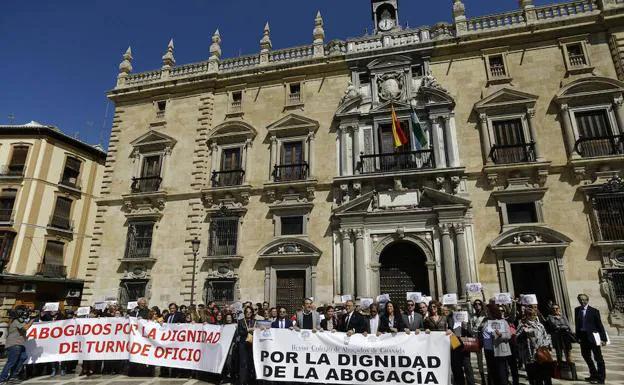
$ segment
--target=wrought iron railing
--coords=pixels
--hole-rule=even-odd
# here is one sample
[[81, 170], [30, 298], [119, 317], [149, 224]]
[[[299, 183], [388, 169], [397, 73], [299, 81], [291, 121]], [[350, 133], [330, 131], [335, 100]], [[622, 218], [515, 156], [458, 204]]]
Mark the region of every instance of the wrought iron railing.
[[585, 57], [582, 53], [580, 54], [569, 54], [569, 60], [571, 67], [575, 68], [580, 67], [586, 66]]
[[153, 176], [149, 177], [144, 177], [138, 178], [134, 177], [132, 178], [131, 189], [132, 193], [138, 193], [155, 192], [159, 190], [162, 179], [160, 176]]
[[235, 218], [212, 218], [210, 226], [210, 237], [208, 249], [208, 256], [231, 256], [236, 255], [237, 249], [237, 240], [239, 219], [234, 217]]
[[357, 165], [358, 171], [363, 174], [369, 173], [388, 172], [407, 170], [435, 168], [435, 163], [433, 150], [424, 150], [404, 152], [364, 155], [360, 155], [360, 160]]
[[288, 96], [288, 104], [297, 104], [301, 103], [301, 94], [300, 92], [296, 92], [294, 93], [290, 93]]
[[213, 171], [211, 179], [212, 187], [238, 186], [242, 184], [244, 179], [245, 171], [240, 169], [236, 170]]
[[506, 73], [504, 64], [491, 64], [490, 67], [491, 72], [491, 76], [494, 78], [503, 78], [507, 76]]
[[576, 150], [582, 157], [587, 158], [613, 155], [624, 154], [624, 135], [620, 134], [621, 135], [615, 135], [591, 137], [580, 137], [576, 142], [575, 146]]
[[150, 237], [141, 238], [137, 237], [134, 241], [130, 242], [127, 246], [124, 256], [125, 259], [133, 259], [150, 258], [151, 254], [151, 246], [152, 238]]
[[508, 145], [494, 145], [491, 149], [489, 156], [495, 164], [505, 164], [522, 163], [533, 162], [536, 160], [535, 153], [535, 142], [529, 142], [531, 143]]
[[598, 239], [601, 241], [613, 241], [624, 240], [624, 193], [618, 192], [620, 193], [611, 193], [597, 194], [593, 200], [593, 205], [597, 215], [598, 225]]
[[67, 230], [72, 230], [73, 228], [73, 221], [69, 218], [62, 216], [56, 215], [52, 215], [49, 222], [49, 227], [58, 229]]
[[25, 165], [17, 165], [13, 164], [11, 165], [4, 165], [0, 166], [0, 177], [23, 177], [24, 175], [25, 169]]
[[294, 164], [274, 165], [273, 176], [275, 182], [292, 181], [303, 180], [307, 179], [309, 168], [308, 162], [303, 162], [305, 163]]
[[37, 274], [45, 277], [54, 278], [65, 278], [67, 275], [67, 270], [65, 265], [53, 264], [43, 262], [38, 264]]

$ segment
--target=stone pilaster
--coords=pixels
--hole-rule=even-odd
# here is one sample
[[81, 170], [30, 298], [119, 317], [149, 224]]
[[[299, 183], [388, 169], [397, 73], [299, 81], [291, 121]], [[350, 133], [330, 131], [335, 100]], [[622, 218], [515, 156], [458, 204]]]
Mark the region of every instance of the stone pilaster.
[[568, 153], [570, 158], [580, 158], [580, 154], [578, 153], [575, 146], [576, 140], [573, 129], [570, 115], [569, 106], [566, 104], [561, 104], [560, 109], [560, 113], [562, 120], [564, 129], [566, 145], [568, 149]]
[[538, 142], [538, 138], [536, 132], [536, 124], [534, 119], [535, 117], [535, 108], [528, 108], [527, 110], [526, 117], [531, 137], [531, 139], [534, 143], [534, 149], [535, 157], [537, 161], [543, 161], [542, 155], [540, 150], [540, 146]]
[[440, 229], [442, 241], [443, 264], [444, 280], [444, 287], [445, 293], [457, 293], [457, 279], [455, 265], [455, 255], [451, 239], [450, 228], [450, 224], [441, 224]]
[[354, 249], [356, 269], [356, 292], [358, 297], [368, 297], [369, 295], [367, 285], [368, 280], [369, 282], [367, 271], [367, 262], [365, 258], [364, 239], [364, 229], [357, 229], [354, 231], [355, 243], [355, 249]]
[[489, 165], [493, 164], [491, 158], [490, 160], [489, 154], [491, 150], [491, 144], [489, 136], [488, 121], [487, 114], [483, 113], [479, 114], [480, 123], [479, 127], [480, 131], [481, 147], [484, 164]]
[[355, 294], [354, 281], [354, 256], [352, 252], [351, 230], [347, 229], [340, 229], [339, 232], [342, 241], [341, 248], [341, 281], [342, 285], [340, 294]]
[[465, 225], [461, 223], [454, 225], [454, 230], [456, 238], [456, 248], [458, 255], [458, 260], [460, 280], [460, 287], [461, 293], [458, 293], [461, 297], [465, 297], [466, 293], [464, 288], [466, 284], [471, 282], [470, 271], [470, 265], [466, 248]]

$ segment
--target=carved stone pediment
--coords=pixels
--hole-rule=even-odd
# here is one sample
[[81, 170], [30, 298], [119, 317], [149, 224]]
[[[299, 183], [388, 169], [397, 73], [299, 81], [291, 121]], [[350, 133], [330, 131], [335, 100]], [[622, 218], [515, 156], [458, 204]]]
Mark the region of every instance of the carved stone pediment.
[[251, 191], [251, 185], [242, 185], [240, 186], [232, 186], [212, 188], [205, 188], [201, 190], [202, 201], [207, 209], [217, 209], [223, 206], [238, 208], [242, 208], [248, 204]]
[[394, 55], [373, 60], [367, 66], [369, 70], [377, 71], [391, 68], [402, 67], [409, 67], [413, 61], [407, 56]]
[[137, 194], [128, 194], [122, 196], [122, 209], [125, 213], [127, 218], [138, 218], [142, 217], [160, 219], [166, 203], [167, 193], [163, 191], [158, 192]]
[[604, 77], [594, 76], [587, 76], [571, 82], [562, 87], [555, 97], [556, 101], [561, 104], [566, 103], [572, 103], [577, 100], [582, 103], [586, 103], [588, 99], [592, 99], [592, 103], [597, 103], [599, 99], [604, 98], [608, 100], [620, 96], [624, 93], [624, 83], [618, 80]]
[[150, 131], [142, 135], [130, 143], [132, 147], [140, 152], [150, 151], [154, 150], [154, 151], [173, 148], [177, 142], [174, 138], [158, 131], [154, 130], [150, 130]]
[[223, 123], [213, 128], [208, 135], [208, 142], [221, 144], [234, 143], [243, 143], [247, 141], [252, 141], [257, 136], [257, 132], [255, 128], [249, 124], [241, 120], [232, 120]]
[[504, 88], [484, 98], [475, 104], [474, 109], [481, 113], [490, 113], [502, 110], [503, 109], [508, 112], [510, 108], [517, 108], [525, 111], [528, 108], [534, 107], [539, 97], [534, 95], [509, 88]]
[[270, 135], [281, 136], [303, 135], [316, 132], [320, 126], [318, 121], [296, 114], [289, 114], [268, 126], [267, 129]]
[[263, 248], [262, 248], [258, 254], [260, 259], [269, 259], [273, 264], [279, 260], [290, 261], [296, 260], [307, 261], [315, 264], [322, 254], [321, 250], [310, 242], [304, 239], [289, 237], [282, 237], [271, 242]]
[[503, 253], [506, 251], [516, 251], [523, 250], [527, 251], [531, 249], [555, 249], [558, 255], [563, 255], [564, 250], [570, 245], [572, 239], [553, 229], [542, 226], [519, 226], [505, 231], [490, 243], [490, 248], [497, 253]]

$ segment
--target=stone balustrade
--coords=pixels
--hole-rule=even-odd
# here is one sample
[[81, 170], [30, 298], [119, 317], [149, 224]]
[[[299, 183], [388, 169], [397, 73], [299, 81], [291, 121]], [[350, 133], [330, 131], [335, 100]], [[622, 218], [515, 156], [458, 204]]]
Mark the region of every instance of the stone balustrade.
[[[577, 0], [544, 6], [530, 7], [526, 9], [456, 21], [458, 25], [446, 23], [438, 23], [432, 27], [405, 29], [390, 34], [372, 35], [345, 40], [334, 40], [325, 45], [320, 58], [341, 55], [349, 55], [397, 47], [415, 46], [431, 41], [438, 41], [476, 33], [483, 34], [508, 29], [525, 27], [530, 23], [542, 24], [556, 22], [576, 17], [593, 16], [602, 13], [600, 0]], [[218, 60], [214, 67], [207, 61], [174, 67], [164, 72], [160, 70], [131, 74], [119, 78], [118, 88], [158, 82], [170, 78], [190, 77], [213, 72], [234, 72], [262, 66], [269, 66], [287, 63], [291, 65], [315, 59], [315, 44], [271, 51], [263, 54], [258, 53], [234, 58]], [[609, 8], [624, 7], [624, 0], [613, 0]]]

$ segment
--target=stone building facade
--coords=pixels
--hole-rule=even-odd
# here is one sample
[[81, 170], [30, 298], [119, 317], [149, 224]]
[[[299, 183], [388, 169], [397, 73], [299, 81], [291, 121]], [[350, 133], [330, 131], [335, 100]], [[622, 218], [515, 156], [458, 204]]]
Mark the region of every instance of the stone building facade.
[[62, 133], [58, 128], [33, 122], [23, 125], [0, 125], [0, 282], [1, 314], [3, 322], [8, 319], [8, 311], [18, 305], [40, 308], [45, 302], [61, 302], [61, 307], [80, 305], [87, 264], [86, 257], [92, 245], [97, 196], [99, 192], [106, 154], [100, 147], [94, 147]]
[[[265, 27], [258, 54], [223, 60], [219, 32], [214, 33], [208, 61], [176, 67], [173, 42], [169, 45], [160, 70], [133, 74], [130, 48], [124, 56], [116, 86], [108, 95], [117, 105], [95, 231], [101, 235], [90, 255], [93, 270], [87, 280], [86, 301], [120, 296], [124, 302], [146, 294], [153, 303], [196, 300], [265, 300], [294, 308], [305, 295], [327, 303], [342, 293], [362, 298], [386, 294], [401, 302], [406, 291], [417, 291], [436, 297], [449, 292], [466, 298], [465, 283], [482, 282], [488, 295], [503, 291], [537, 294], [543, 304], [556, 300], [569, 315], [578, 292], [586, 292], [614, 324], [620, 322], [624, 304], [624, 236], [621, 171], [624, 156], [623, 64], [624, 4], [617, 0], [582, 0], [537, 7], [529, 0], [521, 0], [519, 10], [503, 14], [470, 18], [462, 1], [453, 1], [453, 22], [418, 28], [401, 28], [398, 0], [371, 1], [375, 34], [326, 43], [321, 14], [315, 18], [312, 45], [276, 50], [272, 48], [269, 24]], [[398, 149], [393, 146], [391, 116], [394, 109], [409, 142]], [[200, 246], [196, 254], [191, 245], [196, 238]]]

